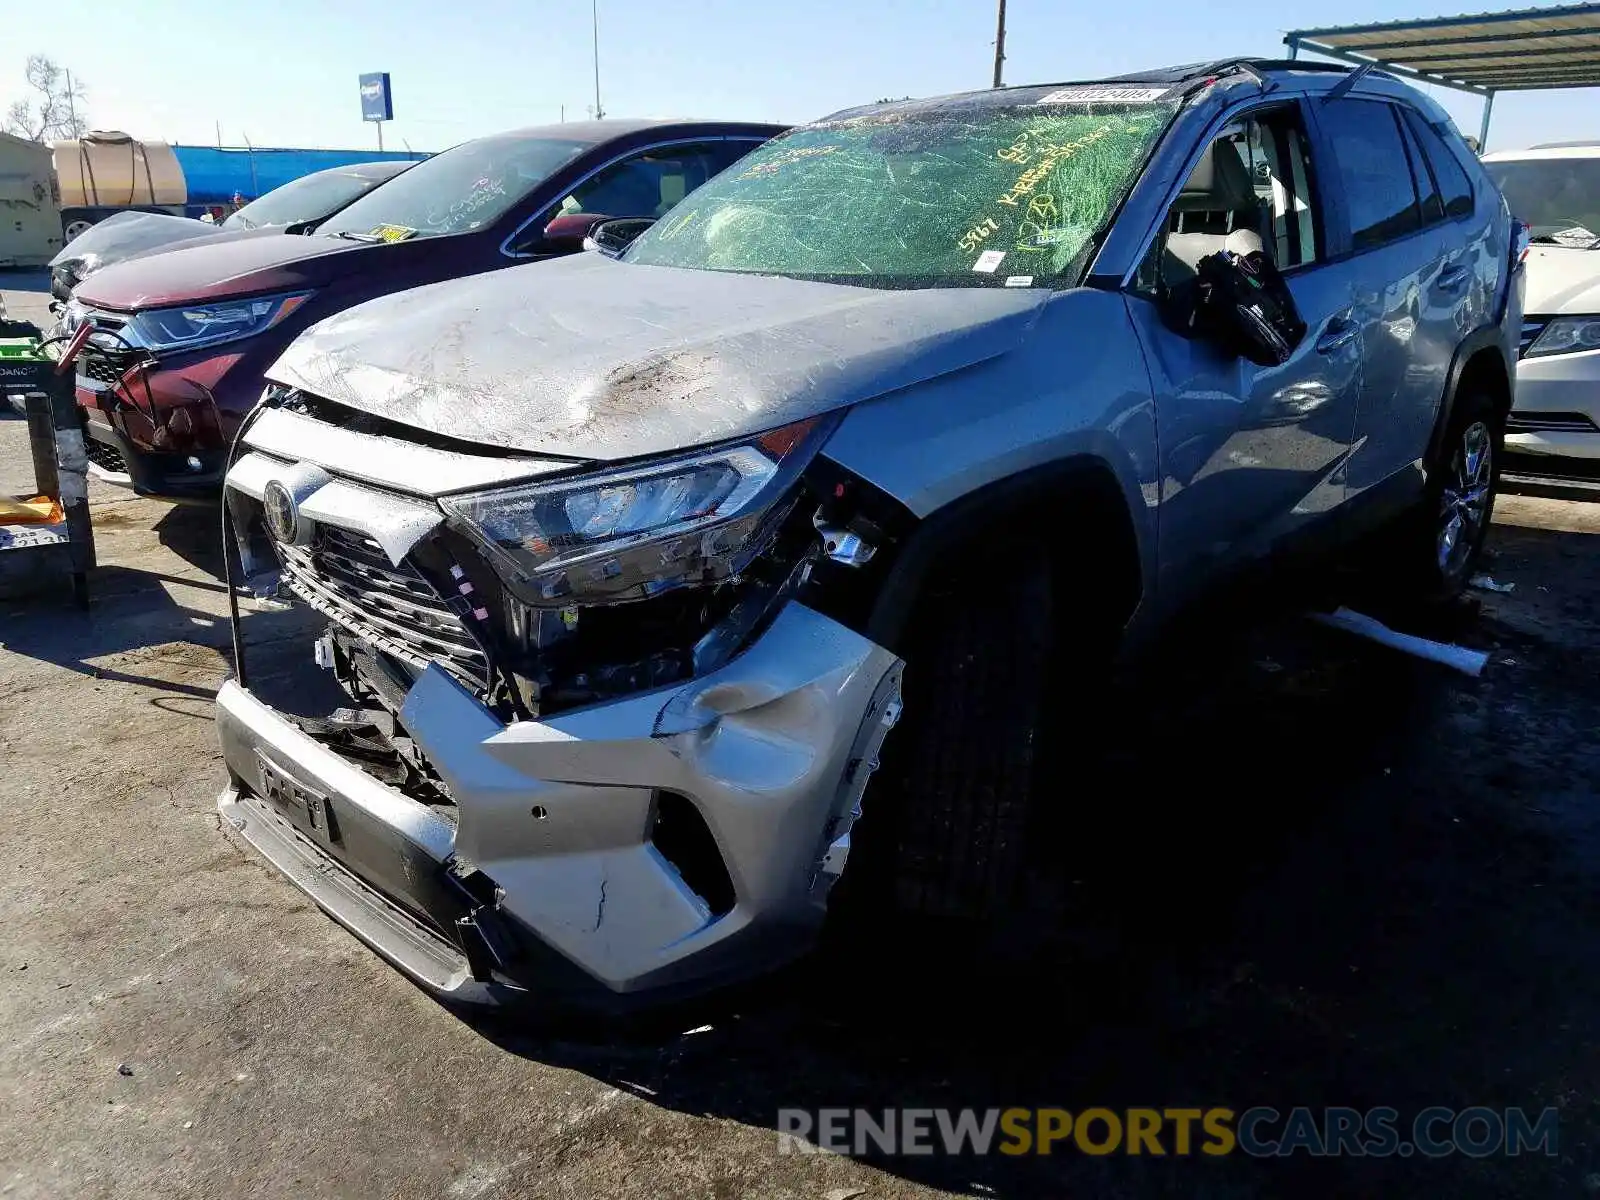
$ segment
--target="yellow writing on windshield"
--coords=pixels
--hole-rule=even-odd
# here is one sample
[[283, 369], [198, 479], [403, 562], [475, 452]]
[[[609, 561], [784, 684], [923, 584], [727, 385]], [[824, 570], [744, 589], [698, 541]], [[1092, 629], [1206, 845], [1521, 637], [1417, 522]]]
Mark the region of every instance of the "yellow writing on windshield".
[[698, 216], [698, 209], [693, 209], [679, 217], [676, 217], [668, 222], [660, 235], [663, 240], [670, 240], [676, 237], [686, 229]]
[[[1017, 144], [1026, 141], [1026, 134], [1010, 147], [997, 152], [998, 156], [1009, 161], [1026, 162], [1037, 156], [1037, 162], [1021, 174], [1009, 189], [996, 199], [998, 203], [1014, 207], [1048, 177], [1056, 166], [1113, 133], [1113, 125], [1106, 125], [1067, 143], [1041, 143], [1019, 149]], [[1013, 157], [1018, 154], [1024, 157]]]

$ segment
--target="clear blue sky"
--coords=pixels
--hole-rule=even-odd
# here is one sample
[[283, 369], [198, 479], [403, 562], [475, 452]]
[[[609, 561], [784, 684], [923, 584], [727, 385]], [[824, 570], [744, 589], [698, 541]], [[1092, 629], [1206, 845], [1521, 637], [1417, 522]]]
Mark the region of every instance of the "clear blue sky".
[[[56, 0], [32, 22], [11, 21], [0, 51], [0, 110], [19, 95], [27, 53], [47, 53], [84, 80], [91, 124], [154, 139], [214, 143], [218, 121], [227, 144], [363, 147], [375, 145], [374, 128], [360, 122], [356, 77], [361, 71], [391, 71], [397, 119], [384, 128], [387, 146], [437, 149], [468, 137], [524, 125], [583, 117], [594, 96], [588, 0], [261, 0], [197, 5], [193, 0]], [[599, 0], [602, 99], [609, 115], [721, 116], [800, 121], [882, 96], [929, 95], [986, 86], [992, 73], [993, 0]], [[1437, 8], [1388, 0], [1231, 0], [1217, 4], [1145, 0], [1066, 4], [1061, 0], [1010, 0], [1007, 81], [1015, 83], [1081, 78], [1240, 53], [1279, 55], [1284, 29], [1444, 15], [1464, 2]], [[1498, 99], [1490, 149], [1600, 135], [1600, 90], [1504, 95]], [[1464, 132], [1477, 132], [1480, 110], [1477, 98], [1439, 90]]]

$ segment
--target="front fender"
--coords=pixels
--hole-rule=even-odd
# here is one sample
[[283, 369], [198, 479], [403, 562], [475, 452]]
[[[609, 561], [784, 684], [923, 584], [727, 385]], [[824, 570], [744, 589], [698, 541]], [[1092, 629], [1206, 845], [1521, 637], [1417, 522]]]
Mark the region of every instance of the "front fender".
[[[827, 445], [825, 455], [899, 501], [921, 519], [1011, 481], [1024, 481], [1039, 472], [1075, 472], [1091, 466], [1110, 473], [1125, 501], [1137, 543], [1142, 579], [1155, 578], [1155, 508], [1159, 501], [1157, 429], [1147, 370], [1121, 295], [1089, 289], [1076, 289], [1053, 295], [1031, 335], [1015, 350], [986, 362], [858, 405], [850, 411]], [[1047, 522], [1053, 514], [1043, 510], [1037, 518]]]

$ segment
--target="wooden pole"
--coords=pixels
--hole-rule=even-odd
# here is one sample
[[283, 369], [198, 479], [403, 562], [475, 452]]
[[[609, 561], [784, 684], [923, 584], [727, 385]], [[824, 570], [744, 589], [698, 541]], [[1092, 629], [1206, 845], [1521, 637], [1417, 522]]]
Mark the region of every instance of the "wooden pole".
[[1006, 0], [998, 0], [997, 29], [995, 48], [993, 80], [993, 88], [999, 88], [1003, 86], [1003, 65], [1005, 57], [1006, 15]]

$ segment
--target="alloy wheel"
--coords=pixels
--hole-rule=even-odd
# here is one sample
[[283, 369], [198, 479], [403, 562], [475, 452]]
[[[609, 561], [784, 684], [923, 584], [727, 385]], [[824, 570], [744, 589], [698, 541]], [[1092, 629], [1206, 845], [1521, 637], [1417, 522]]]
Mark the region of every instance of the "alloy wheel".
[[1456, 447], [1441, 499], [1437, 545], [1437, 565], [1445, 577], [1453, 577], [1461, 570], [1481, 538], [1488, 516], [1493, 477], [1493, 438], [1486, 422], [1476, 420], [1465, 428]]

